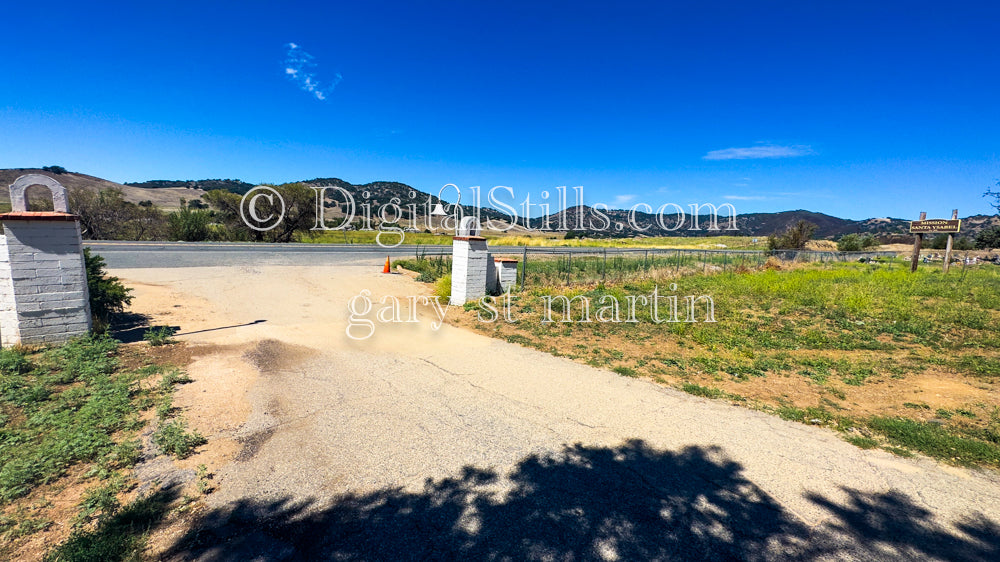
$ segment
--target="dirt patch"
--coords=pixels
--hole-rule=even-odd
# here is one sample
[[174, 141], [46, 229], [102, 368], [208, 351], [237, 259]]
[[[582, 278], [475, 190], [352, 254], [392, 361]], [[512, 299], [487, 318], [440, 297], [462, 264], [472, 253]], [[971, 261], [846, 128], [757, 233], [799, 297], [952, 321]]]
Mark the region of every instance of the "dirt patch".
[[255, 457], [263, 445], [274, 435], [275, 429], [270, 427], [269, 429], [258, 431], [246, 436], [238, 438], [237, 441], [242, 444], [242, 449], [236, 455], [234, 460], [238, 462], [245, 462]]
[[291, 345], [277, 340], [267, 339], [257, 343], [243, 355], [244, 359], [262, 373], [275, 373], [291, 369], [300, 364], [310, 357], [317, 354], [316, 350], [300, 346]]

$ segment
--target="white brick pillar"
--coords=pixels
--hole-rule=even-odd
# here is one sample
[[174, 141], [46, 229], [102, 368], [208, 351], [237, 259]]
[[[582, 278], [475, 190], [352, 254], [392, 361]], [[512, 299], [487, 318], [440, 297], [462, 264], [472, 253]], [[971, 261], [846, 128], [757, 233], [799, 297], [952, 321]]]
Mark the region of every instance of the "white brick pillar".
[[489, 254], [485, 238], [477, 236], [456, 236], [453, 241], [452, 279], [450, 305], [462, 305], [470, 301], [477, 300], [486, 294], [487, 282], [487, 265]]
[[57, 208], [64, 207], [65, 193], [60, 184], [44, 176], [21, 176], [11, 188], [14, 211], [0, 215], [5, 234], [0, 238], [0, 341], [1, 345], [60, 343], [91, 330], [91, 318], [79, 218], [67, 212], [31, 212], [26, 209], [22, 193], [25, 185], [44, 185], [52, 190]]

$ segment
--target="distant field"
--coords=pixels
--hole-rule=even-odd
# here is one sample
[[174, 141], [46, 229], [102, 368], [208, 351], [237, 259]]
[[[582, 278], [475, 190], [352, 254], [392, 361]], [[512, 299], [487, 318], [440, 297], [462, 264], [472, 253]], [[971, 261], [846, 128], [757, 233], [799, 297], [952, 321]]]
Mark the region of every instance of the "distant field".
[[[918, 451], [953, 463], [1000, 467], [1000, 268], [991, 265], [972, 267], [942, 275], [938, 266], [923, 266], [913, 275], [905, 267], [852, 263], [800, 264], [784, 270], [773, 264], [743, 272], [706, 275], [691, 271], [652, 270], [642, 278], [625, 282], [566, 287], [560, 284], [532, 285], [518, 295], [513, 307], [516, 323], [478, 321], [475, 306], [454, 317], [456, 323], [492, 336], [633, 377], [643, 377], [702, 396], [731, 401], [805, 423], [828, 426], [859, 447], [881, 447], [904, 456]], [[638, 305], [635, 323], [596, 321], [599, 299], [610, 295], [625, 306], [627, 295], [650, 295], [655, 286], [661, 295], [678, 295], [681, 322], [654, 324], [649, 309]], [[562, 321], [563, 303], [553, 302], [553, 322], [543, 322], [543, 296], [588, 297], [591, 322], [583, 322], [581, 298], [570, 307], [571, 322]], [[704, 302], [697, 307], [697, 322], [683, 322], [687, 311], [684, 296], [712, 296], [717, 323], [707, 323]], [[424, 279], [431, 280], [435, 269], [428, 269]]]
[[[759, 238], [755, 245], [753, 237], [722, 236], [702, 237], [664, 237], [601, 239], [564, 239], [565, 234], [546, 232], [529, 235], [499, 235], [486, 233], [485, 237], [491, 246], [571, 247], [655, 248], [677, 248], [758, 250], [767, 249], [766, 238]], [[326, 231], [304, 236], [299, 241], [307, 243], [362, 244], [374, 244], [378, 233], [373, 231]], [[425, 233], [405, 233], [402, 244], [411, 245], [431, 245], [436, 244], [451, 245], [452, 235]], [[399, 239], [398, 235], [388, 232], [381, 235], [382, 244], [395, 245]]]

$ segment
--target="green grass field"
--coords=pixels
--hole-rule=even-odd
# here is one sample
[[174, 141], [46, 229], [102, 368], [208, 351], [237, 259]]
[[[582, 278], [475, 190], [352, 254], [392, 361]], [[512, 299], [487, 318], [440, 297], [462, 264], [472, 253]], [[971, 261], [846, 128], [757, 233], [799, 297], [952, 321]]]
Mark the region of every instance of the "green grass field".
[[[141, 413], [157, 405], [158, 430], [152, 436], [162, 450], [183, 457], [204, 440], [197, 434], [184, 430], [184, 423], [170, 405], [174, 387], [189, 380], [175, 370], [153, 364], [133, 369], [123, 368], [118, 342], [103, 336], [87, 336], [61, 346], [35, 352], [14, 348], [0, 349], [0, 558], [11, 556], [17, 546], [33, 534], [52, 530], [63, 542], [48, 553], [48, 560], [118, 560], [136, 556], [142, 549], [151, 520], [138, 517], [163, 498], [142, 497], [123, 505], [123, 499], [135, 485], [130, 470], [139, 460], [143, 449], [138, 434], [147, 425]], [[87, 485], [72, 521], [61, 521], [56, 526], [49, 514], [66, 486]]]
[[[706, 275], [696, 271], [653, 269], [626, 281], [565, 286], [564, 277], [555, 274], [543, 285], [529, 282], [515, 302], [516, 324], [477, 321], [478, 307], [462, 314], [460, 323], [497, 337], [630, 376], [647, 377], [698, 395], [729, 400], [807, 423], [818, 423], [842, 431], [852, 442], [876, 444], [894, 452], [913, 450], [952, 462], [1000, 467], [1000, 331], [1000, 268], [985, 265], [943, 275], [937, 267], [922, 267], [914, 275], [898, 264], [825, 263], [796, 265], [789, 269], [762, 268]], [[661, 296], [678, 295], [680, 323], [655, 323], [649, 307], [637, 306], [635, 323], [596, 321], [596, 307], [606, 295], [623, 304], [629, 295], [650, 295], [655, 287]], [[586, 297], [591, 304], [590, 321], [585, 323], [581, 298], [570, 306], [571, 323], [561, 321], [565, 304], [557, 299], [551, 306], [553, 322], [543, 322], [544, 296]], [[696, 309], [696, 322], [685, 322], [685, 296], [711, 296], [717, 322], [707, 323], [703, 300]]]

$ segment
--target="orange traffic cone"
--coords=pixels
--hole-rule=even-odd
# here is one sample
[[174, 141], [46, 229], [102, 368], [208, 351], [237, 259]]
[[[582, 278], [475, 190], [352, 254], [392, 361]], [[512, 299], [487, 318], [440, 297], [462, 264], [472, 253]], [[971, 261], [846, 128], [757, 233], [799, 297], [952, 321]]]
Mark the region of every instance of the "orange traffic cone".
[[391, 273], [390, 268], [390, 261], [389, 256], [387, 256], [382, 273]]

